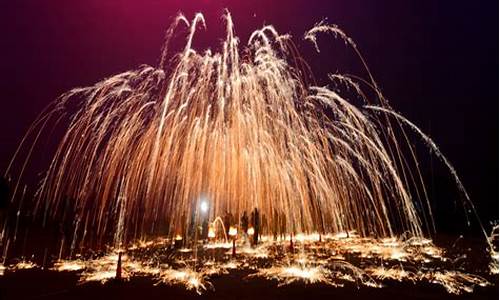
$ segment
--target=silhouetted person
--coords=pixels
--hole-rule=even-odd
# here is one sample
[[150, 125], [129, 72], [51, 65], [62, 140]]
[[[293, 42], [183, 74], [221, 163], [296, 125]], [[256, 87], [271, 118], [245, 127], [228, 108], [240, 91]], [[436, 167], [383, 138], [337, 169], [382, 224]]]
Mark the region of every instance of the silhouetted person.
[[229, 231], [230, 227], [233, 223], [233, 218], [230, 212], [228, 211], [226, 211], [226, 212], [223, 219], [224, 226], [225, 228], [226, 236], [229, 236]]
[[241, 227], [244, 235], [245, 234], [246, 234], [249, 227], [249, 219], [246, 211], [245, 210], [241, 218]]
[[259, 234], [262, 234], [264, 231], [264, 229], [267, 229], [269, 225], [268, 222], [267, 216], [263, 213], [262, 213], [260, 217], [260, 229], [261, 227]]
[[283, 240], [285, 239], [286, 231], [286, 217], [284, 213], [279, 214], [281, 215], [279, 222], [280, 224], [280, 234], [281, 240]]
[[202, 227], [201, 237], [204, 241], [205, 240], [208, 238], [208, 228], [209, 226], [208, 217], [204, 217], [206, 218], [203, 218]]
[[258, 239], [260, 231], [260, 219], [259, 212], [257, 208], [256, 207], [252, 213], [252, 223], [254, 228], [253, 245], [257, 245], [258, 243]]
[[277, 210], [273, 210], [272, 227], [273, 236], [273, 240], [276, 241], [278, 236], [279, 228], [279, 216]]
[[186, 245], [184, 246], [191, 245], [193, 243], [197, 237], [198, 230], [194, 212], [190, 216], [190, 221], [188, 227], [188, 235], [184, 245]]

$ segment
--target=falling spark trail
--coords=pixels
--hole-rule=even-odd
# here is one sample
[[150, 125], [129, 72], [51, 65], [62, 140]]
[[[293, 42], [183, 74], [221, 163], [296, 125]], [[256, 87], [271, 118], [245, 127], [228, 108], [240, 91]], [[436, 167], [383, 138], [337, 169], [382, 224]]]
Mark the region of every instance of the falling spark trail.
[[[237, 216], [256, 207], [268, 219], [262, 233], [277, 232], [276, 224], [284, 224], [286, 232], [309, 232], [313, 231], [340, 232], [355, 230], [363, 235], [390, 236], [407, 231], [416, 236], [423, 236], [420, 218], [432, 212], [417, 214], [404, 173], [413, 171], [400, 168], [390, 159], [394, 150], [385, 146], [377, 131], [377, 123], [373, 123], [360, 110], [327, 87], [305, 86], [298, 70], [288, 63], [290, 37], [281, 35], [270, 25], [251, 34], [246, 50], [252, 55], [240, 58], [231, 16], [226, 13], [227, 36], [221, 53], [205, 52], [201, 55], [191, 47], [198, 25], [206, 27], [203, 15], [197, 14], [191, 23], [185, 46], [171, 61], [169, 71], [146, 66], [110, 77], [90, 87], [75, 89], [58, 99], [29, 132], [40, 136], [47, 121], [61, 113], [69, 115], [69, 124], [38, 190], [35, 211], [42, 207], [49, 218], [57, 219], [67, 200], [78, 217], [77, 227], [71, 245], [83, 244], [81, 239], [97, 236], [100, 242], [109, 230], [114, 231], [115, 244], [126, 244], [129, 239], [128, 233], [133, 232], [141, 236], [166, 228], [170, 237], [180, 233], [185, 235], [201, 221], [200, 197], [205, 194], [212, 208], [207, 213], [212, 220], [229, 213]], [[315, 33], [333, 30], [351, 44], [358, 54], [355, 44], [338, 28], [320, 24], [307, 33], [306, 38], [315, 42]], [[181, 15], [167, 31], [166, 44], [170, 41], [178, 24], [189, 22]], [[164, 45], [160, 64], [165, 65], [168, 45]], [[27, 155], [20, 173], [20, 178], [31, 155], [31, 150]], [[66, 107], [75, 106], [78, 110], [71, 115]]]
[[[319, 51], [317, 36], [321, 32], [336, 35], [352, 47], [368, 74], [369, 80], [350, 75], [329, 74], [330, 84], [348, 85], [355, 97], [363, 99], [365, 111], [351, 102], [333, 87], [309, 84], [308, 68], [289, 35], [281, 35], [271, 24], [253, 32], [245, 45], [240, 46], [230, 13], [225, 12], [226, 34], [220, 52], [208, 50], [200, 52], [192, 47], [198, 29], [207, 27], [202, 13], [196, 14], [191, 22], [180, 14], [166, 32], [158, 67], [145, 65], [107, 78], [91, 86], [73, 89], [58, 98], [42, 112], [25, 134], [5, 173], [15, 178], [12, 201], [18, 201], [18, 193], [38, 144], [49, 131], [51, 139], [56, 126], [62, 133], [41, 180], [32, 203], [20, 202], [19, 207], [46, 221], [71, 222], [71, 229], [61, 234], [58, 260], [53, 266], [53, 270], [81, 272], [80, 280], [106, 282], [116, 276], [116, 251], [145, 251], [160, 246], [177, 248], [176, 253], [192, 257], [180, 269], [162, 262], [157, 251], [146, 258], [123, 255], [123, 279], [138, 275], [151, 276], [166, 284], [180, 284], [199, 293], [212, 287], [207, 280], [210, 275], [223, 274], [234, 268], [258, 269], [253, 276], [272, 278], [286, 284], [297, 281], [338, 285], [345, 280], [376, 288], [382, 286], [376, 279], [425, 280], [444, 285], [452, 294], [471, 290], [472, 286], [487, 284], [482, 278], [451, 270], [440, 272], [409, 271], [394, 267], [356, 266], [345, 259], [350, 256], [390, 263], [421, 265], [444, 260], [442, 250], [432, 245], [426, 234], [434, 229], [434, 221], [415, 151], [400, 123], [408, 124], [446, 165], [466, 199], [465, 204], [477, 215], [475, 208], [455, 170], [433, 141], [411, 122], [392, 110], [380, 90], [354, 41], [336, 26], [320, 22], [303, 36]], [[271, 236], [290, 246], [293, 258], [286, 264], [277, 261], [281, 259]], [[23, 261], [11, 267], [5, 264], [10, 241], [8, 234], [1, 233], [5, 270], [35, 267]], [[170, 43], [182, 24], [188, 29], [182, 48], [174, 53]], [[259, 224], [244, 230], [239, 217], [254, 210]], [[83, 251], [72, 256], [78, 247], [99, 251], [106, 248], [105, 255], [83, 259]], [[264, 244], [251, 248], [239, 241], [254, 235]], [[491, 250], [492, 272], [498, 272], [498, 251]], [[216, 250], [228, 256], [235, 254], [232, 261], [216, 262]], [[257, 260], [269, 260], [271, 267], [260, 269], [251, 264]], [[204, 226], [208, 229], [209, 244], [200, 245]], [[205, 249], [212, 253], [213, 263], [204, 262]], [[364, 89], [368, 86], [377, 96], [370, 100]], [[146, 240], [156, 236], [166, 237], [159, 242]], [[327, 258], [319, 256], [320, 251], [328, 252]], [[72, 260], [63, 260], [68, 252]]]
[[478, 222], [482, 232], [488, 243], [489, 248], [493, 250], [493, 245], [489, 241], [489, 237], [483, 225], [480, 221], [480, 218], [476, 210], [474, 205], [460, 179], [454, 167], [449, 161], [442, 153], [438, 147], [433, 140], [421, 131], [416, 125], [411, 122], [406, 118], [394, 111], [382, 107], [367, 105], [365, 108], [385, 113], [393, 116], [399, 120], [403, 122], [409, 126], [423, 139], [425, 143], [433, 152], [446, 166], [452, 175], [460, 191], [465, 197], [466, 201], [463, 202], [464, 207], [466, 216], [468, 216], [467, 206], [473, 211], [474, 215], [479, 222]]

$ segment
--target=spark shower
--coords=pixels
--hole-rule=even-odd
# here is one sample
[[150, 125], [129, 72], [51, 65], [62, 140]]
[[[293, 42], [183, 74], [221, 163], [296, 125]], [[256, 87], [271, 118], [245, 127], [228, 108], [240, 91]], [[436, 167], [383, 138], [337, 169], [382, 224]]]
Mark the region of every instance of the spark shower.
[[[328, 87], [311, 86], [306, 82], [304, 65], [288, 36], [279, 35], [271, 25], [254, 32], [243, 50], [239, 51], [239, 39], [234, 36], [232, 19], [227, 15], [227, 36], [220, 53], [199, 53], [191, 47], [197, 28], [205, 26], [204, 17], [198, 13], [191, 24], [180, 15], [168, 31], [160, 64], [157, 68], [146, 66], [108, 78], [90, 87], [74, 89], [61, 96], [40, 116], [29, 130], [27, 137], [53, 129], [48, 125], [68, 119], [68, 125], [38, 190], [35, 212], [56, 219], [70, 198], [77, 217], [74, 235], [84, 239], [83, 231], [100, 236], [112, 229], [123, 239], [132, 232], [136, 238], [165, 224], [170, 237], [189, 227], [193, 215], [200, 216], [200, 199], [205, 196], [210, 203], [209, 215], [212, 220], [228, 212], [237, 216], [257, 208], [267, 217], [268, 223], [264, 230], [270, 232], [284, 221], [288, 232], [315, 232], [334, 233], [355, 230], [364, 236], [371, 235], [385, 237], [404, 232], [422, 236], [422, 217], [432, 217], [429, 210], [419, 217], [409, 191], [411, 183], [421, 184], [421, 179], [405, 167], [417, 162], [401, 157], [401, 148], [409, 146], [396, 140], [394, 120], [357, 108]], [[169, 40], [180, 25], [190, 26], [185, 48], [168, 60]], [[315, 44], [318, 33], [334, 33], [355, 46], [338, 28], [321, 23], [304, 36]], [[350, 85], [363, 97], [363, 92], [351, 78], [331, 74], [332, 80]], [[389, 109], [383, 98], [373, 102], [365, 97], [366, 104], [380, 105], [380, 109]], [[69, 112], [75, 105], [78, 111], [68, 116]], [[368, 83], [368, 87], [376, 89], [375, 82]], [[426, 198], [422, 207], [429, 208]]]
[[[158, 66], [143, 66], [105, 79], [92, 86], [74, 89], [60, 96], [37, 118], [26, 134], [5, 173], [15, 178], [12, 199], [22, 198], [24, 173], [43, 138], [63, 128], [63, 134], [35, 194], [35, 203], [29, 209], [35, 217], [44, 220], [60, 220], [69, 214], [73, 217], [71, 236], [64, 236], [73, 256], [75, 249], [100, 247], [111, 244], [120, 249], [151, 236], [199, 238], [191, 233], [205, 220], [213, 221], [228, 214], [236, 217], [233, 225], [237, 226], [241, 215], [257, 208], [262, 216], [261, 232], [262, 236], [319, 234], [324, 236], [352, 233], [351, 237], [372, 239], [423, 238], [434, 231], [432, 211], [410, 135], [416, 134], [449, 169], [451, 175], [464, 195], [464, 207], [475, 215], [474, 207], [454, 169], [435, 144], [412, 123], [393, 110], [380, 91], [355, 43], [339, 27], [321, 22], [305, 33], [304, 40], [320, 51], [317, 41], [322, 35], [340, 38], [358, 56], [369, 78], [329, 73], [329, 85], [319, 86], [289, 35], [281, 35], [270, 25], [254, 32], [245, 44], [235, 36], [231, 16], [225, 13], [226, 35], [219, 52], [199, 52], [192, 47], [197, 31], [206, 25], [203, 15], [198, 13], [191, 22], [180, 14], [167, 31]], [[171, 54], [171, 40], [183, 31], [182, 27], [188, 28], [184, 49]], [[355, 106], [353, 99], [364, 104]]]

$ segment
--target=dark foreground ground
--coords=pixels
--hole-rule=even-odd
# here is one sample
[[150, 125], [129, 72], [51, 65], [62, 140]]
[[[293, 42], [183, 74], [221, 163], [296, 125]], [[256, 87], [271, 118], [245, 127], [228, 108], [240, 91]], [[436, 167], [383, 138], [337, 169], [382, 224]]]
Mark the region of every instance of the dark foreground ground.
[[[472, 238], [462, 239], [441, 236], [435, 240], [436, 245], [446, 250], [447, 256], [456, 262], [456, 269], [482, 276], [492, 284], [486, 287], [476, 286], [473, 292], [459, 295], [449, 294], [442, 285], [420, 281], [414, 284], [410, 281], [400, 282], [388, 280], [381, 281], [383, 288], [373, 288], [348, 282], [342, 287], [336, 287], [324, 284], [307, 284], [300, 282], [280, 286], [277, 281], [257, 277], [247, 278], [253, 271], [246, 269], [231, 269], [228, 274], [210, 275], [208, 281], [213, 284], [213, 289], [205, 290], [200, 296], [193, 290], [186, 290], [185, 286], [159, 284], [158, 279], [136, 276], [126, 281], [110, 281], [104, 284], [97, 282], [79, 283], [79, 272], [60, 272], [37, 268], [16, 270], [14, 273], [8, 270], [0, 278], [0, 300], [21, 299], [140, 299], [235, 299], [239, 300], [254, 299], [262, 300], [269, 299], [311, 299], [401, 299], [405, 300], [422, 299], [486, 299], [490, 300], [499, 299], [499, 277], [488, 274], [489, 257], [485, 252], [484, 241]], [[165, 255], [168, 259], [192, 255], [177, 253], [175, 249], [165, 250], [165, 246], [153, 247], [137, 254], [149, 257]], [[218, 253], [208, 252], [217, 256], [220, 261], [228, 260], [227, 249], [220, 249]], [[200, 260], [204, 251], [199, 249]], [[161, 254], [158, 250], [167, 251]], [[14, 259], [9, 263], [15, 263]], [[355, 265], [361, 265], [359, 261]]]
[[215, 291], [205, 291], [201, 296], [180, 286], [156, 285], [154, 280], [146, 278], [134, 278], [127, 282], [109, 282], [103, 285], [99, 283], [93, 283], [77, 284], [78, 277], [71, 273], [34, 270], [22, 270], [6, 275], [0, 279], [0, 299], [142, 299], [236, 299], [240, 300], [249, 299], [348, 299], [441, 299], [499, 299], [498, 288], [498, 277], [490, 287], [478, 287], [470, 294], [455, 295], [449, 294], [440, 286], [428, 284], [419, 284], [386, 282], [384, 288], [375, 288], [359, 287], [352, 285], [341, 287], [335, 287], [319, 284], [306, 285], [302, 283], [298, 283], [279, 287], [277, 282], [254, 278], [250, 280], [243, 279], [246, 274], [242, 271], [236, 271], [229, 274], [211, 278]]

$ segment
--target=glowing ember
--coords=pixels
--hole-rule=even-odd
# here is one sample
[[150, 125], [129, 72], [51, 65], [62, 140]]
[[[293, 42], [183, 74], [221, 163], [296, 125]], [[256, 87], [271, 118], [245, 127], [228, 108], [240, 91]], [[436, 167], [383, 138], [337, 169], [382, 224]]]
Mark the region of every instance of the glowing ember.
[[249, 236], [253, 236], [255, 232], [254, 228], [253, 227], [249, 227], [251, 228], [248, 228], [247, 233]]
[[212, 239], [215, 238], [216, 234], [215, 236], [215, 231], [213, 227], [214, 226], [210, 226], [208, 230], [208, 238]]
[[386, 268], [382, 267], [373, 267], [366, 270], [367, 273], [378, 279], [383, 280], [389, 279], [399, 281], [409, 281], [414, 282], [419, 280], [418, 276], [415, 274], [406, 270], [401, 267]]
[[213, 286], [205, 280], [205, 276], [203, 273], [199, 273], [190, 269], [185, 269], [179, 270], [169, 269], [161, 272], [160, 275], [160, 279], [162, 283], [171, 284], [180, 284], [184, 286], [189, 290], [195, 290], [199, 295], [203, 291]]
[[[239, 256], [233, 257], [225, 250], [231, 247], [231, 243], [206, 244], [197, 251], [221, 251], [222, 256], [214, 255], [209, 260], [197, 259], [200, 268], [196, 269], [188, 266], [192, 260], [168, 256], [161, 258], [151, 253], [155, 253], [169, 244], [168, 240], [141, 241], [147, 247], [136, 247], [126, 255], [122, 255], [122, 279], [127, 280], [135, 276], [146, 276], [156, 280], [158, 284], [181, 285], [200, 294], [204, 291], [213, 287], [209, 281], [210, 277], [228, 274], [233, 270], [244, 269], [251, 273], [248, 278], [259, 277], [278, 281], [280, 286], [297, 282], [303, 282], [307, 284], [320, 283], [338, 287], [347, 282], [379, 289], [384, 281], [389, 280], [404, 282], [428, 282], [443, 286], [448, 292], [456, 294], [473, 292], [474, 287], [490, 285], [488, 281], [482, 277], [467, 273], [444, 269], [437, 271], [429, 265], [450, 260], [443, 256], [443, 251], [428, 240], [410, 239], [405, 241], [397, 239], [377, 239], [362, 238], [351, 232], [349, 236], [323, 235], [321, 246], [318, 246], [317, 234], [305, 235], [300, 237], [302, 245], [300, 253], [283, 256], [279, 249], [286, 249], [288, 241], [275, 242], [271, 237], [263, 236], [261, 244], [256, 247], [249, 247], [242, 242], [239, 249]], [[56, 261], [51, 269], [57, 271], [70, 271], [80, 274], [80, 282], [97, 281], [103, 283], [115, 278], [118, 257], [115, 251], [97, 258], [85, 260], [81, 259]], [[13, 270], [34, 267], [34, 263], [23, 261], [6, 269]], [[272, 267], [259, 267], [260, 262], [272, 262]], [[171, 250], [175, 253], [184, 253], [193, 249], [180, 250]], [[398, 253], [398, 257], [394, 258], [394, 253]], [[351, 262], [345, 257], [351, 257]], [[289, 263], [279, 263], [286, 260]]]
[[479, 276], [464, 273], [456, 271], [447, 271], [443, 272], [438, 272], [422, 275], [431, 282], [440, 284], [450, 293], [456, 294], [460, 294], [464, 292], [472, 292], [475, 286], [485, 286], [489, 285], [489, 282], [483, 278]]
[[490, 270], [490, 273], [494, 274], [498, 274], [499, 272], [499, 248], [498, 250], [499, 244], [499, 226], [498, 224], [493, 227], [490, 235], [488, 239], [490, 243], [489, 244], [493, 246], [488, 249], [490, 257], [490, 262], [489, 266]]
[[30, 269], [37, 267], [38, 266], [34, 263], [29, 261], [24, 261], [24, 260], [17, 263], [13, 266], [11, 268], [15, 270]]
[[232, 226], [231, 226], [229, 230], [229, 234], [231, 237], [235, 237], [237, 234], [237, 228]]
[[230, 249], [232, 246], [232, 244], [228, 242], [229, 243], [212, 243], [205, 245], [204, 244], [204, 248], [209, 249], [218, 249], [216, 248]]
[[86, 265], [85, 261], [77, 260], [62, 260], [54, 263], [54, 265], [53, 270], [62, 271], [78, 271], [84, 269]]
[[273, 267], [266, 269], [259, 270], [257, 274], [250, 275], [253, 276], [258, 276], [280, 281], [280, 285], [289, 284], [294, 282], [301, 281], [309, 284], [316, 283], [323, 283], [331, 285], [335, 285], [333, 281], [330, 279], [331, 275], [330, 271], [324, 268], [320, 267], [308, 267], [301, 265], [291, 265], [287, 266], [283, 266]]

